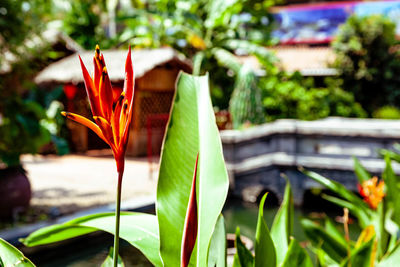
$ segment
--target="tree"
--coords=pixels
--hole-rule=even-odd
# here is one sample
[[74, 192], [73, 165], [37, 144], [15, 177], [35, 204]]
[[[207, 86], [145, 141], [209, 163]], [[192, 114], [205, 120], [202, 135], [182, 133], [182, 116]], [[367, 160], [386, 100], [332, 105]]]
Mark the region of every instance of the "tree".
[[221, 50], [231, 55], [236, 54], [252, 54], [264, 61], [271, 61], [272, 55], [264, 46], [270, 44], [271, 18], [267, 10], [276, 1], [217, 0], [209, 1], [205, 0], [173, 1], [164, 0], [154, 1], [140, 1], [135, 1], [136, 9], [120, 10], [119, 20], [127, 26], [120, 34], [120, 42], [129, 42], [137, 46], [150, 47], [158, 47], [164, 45], [172, 46], [183, 53], [189, 58], [193, 59], [194, 74], [209, 72], [211, 80], [213, 104], [223, 109], [228, 107], [231, 94], [235, 83], [231, 76], [237, 75], [235, 66], [229, 65], [230, 63], [239, 64], [236, 60], [232, 59], [228, 62], [223, 58], [219, 57]]
[[387, 18], [376, 15], [374, 16], [364, 17], [352, 16], [348, 20], [340, 29], [336, 38], [332, 45], [337, 57], [334, 66], [339, 70], [341, 79], [343, 79], [343, 88], [349, 92], [353, 92], [356, 100], [361, 103], [364, 109], [371, 115], [374, 110], [385, 105], [394, 105], [399, 107], [400, 99], [400, 77], [398, 74], [400, 70], [400, 62], [399, 53], [395, 46], [397, 42], [395, 38], [395, 24]]

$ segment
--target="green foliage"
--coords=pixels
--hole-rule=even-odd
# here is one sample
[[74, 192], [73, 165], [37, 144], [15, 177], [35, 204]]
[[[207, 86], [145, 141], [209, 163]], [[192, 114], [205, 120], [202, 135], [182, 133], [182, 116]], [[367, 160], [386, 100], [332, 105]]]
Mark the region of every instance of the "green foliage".
[[284, 199], [278, 212], [274, 219], [270, 234], [263, 215], [264, 204], [267, 196], [267, 194], [264, 195], [260, 203], [256, 234], [255, 252], [254, 257], [251, 253], [240, 240], [240, 229], [238, 228], [236, 232], [236, 240], [235, 245], [237, 252], [234, 257], [233, 267], [274, 266], [283, 266], [287, 267], [291, 266], [308, 267], [312, 266], [312, 262], [307, 252], [298, 243], [292, 236], [291, 238], [293, 223], [293, 198], [290, 184], [287, 178]]
[[385, 105], [392, 105], [398, 107], [400, 98], [400, 79], [398, 75], [400, 68], [399, 54], [394, 47], [397, 43], [395, 36], [395, 24], [386, 17], [375, 15], [374, 16], [364, 17], [353, 16], [349, 18], [345, 24], [341, 26], [335, 39], [332, 46], [336, 53], [336, 59], [334, 66], [339, 70], [341, 79], [343, 79], [343, 88], [348, 91], [354, 93], [356, 101], [361, 103], [362, 107], [371, 115], [374, 110]]
[[383, 119], [400, 119], [400, 109], [393, 106], [386, 106], [382, 107], [373, 112], [373, 114], [372, 114], [374, 118]]
[[260, 83], [263, 93], [263, 103], [267, 121], [271, 121], [282, 118], [292, 118], [306, 120], [313, 120], [323, 118], [330, 116], [357, 117], [366, 117], [366, 114], [359, 104], [354, 99], [353, 95], [339, 88], [336, 84], [328, 79], [328, 88], [315, 88], [312, 79], [305, 79], [298, 72], [291, 75], [272, 69], [267, 76], [262, 78]]
[[294, 208], [292, 192], [289, 180], [287, 179], [284, 197], [280, 208], [275, 216], [274, 221], [271, 228], [271, 237], [274, 242], [276, 249], [277, 264], [280, 265], [284, 260], [287, 254], [290, 243], [290, 238], [292, 234], [293, 230]]
[[[358, 222], [363, 230], [357, 242], [341, 238], [342, 234], [335, 230], [331, 222], [325, 221], [325, 229], [310, 220], [303, 219], [302, 224], [307, 236], [312, 242], [317, 255], [323, 266], [328, 265], [329, 262], [343, 266], [370, 266], [371, 262], [376, 262], [378, 266], [388, 266], [397, 260], [400, 254], [397, 245], [398, 241], [400, 220], [399, 219], [399, 196], [400, 194], [399, 179], [395, 174], [391, 165], [390, 157], [396, 153], [392, 152], [392, 154], [384, 152], [386, 165], [382, 178], [386, 185], [386, 195], [376, 209], [366, 206], [363, 200], [338, 183], [330, 180], [312, 172], [304, 171], [309, 177], [323, 185], [342, 198], [326, 196], [324, 198], [338, 205], [349, 209], [350, 213], [358, 219]], [[355, 157], [355, 172], [361, 184], [372, 177]]]
[[45, 0], [19, 1], [9, 0], [2, 0], [1, 4], [0, 19], [0, 65], [2, 64], [2, 60], [4, 60], [5, 52], [10, 52], [17, 56], [22, 58], [27, 55], [26, 46], [24, 42], [26, 39], [33, 36], [42, 30], [45, 24], [48, 20], [48, 15], [51, 9], [51, 0]]
[[24, 153], [37, 153], [40, 147], [50, 142], [51, 135], [48, 130], [39, 123], [39, 121], [46, 118], [45, 110], [38, 104], [32, 101], [24, 100], [16, 96], [2, 100], [5, 102], [4, 103], [0, 126], [0, 160], [8, 166], [16, 166], [20, 164], [20, 155]]
[[233, 93], [232, 94], [229, 106], [229, 110], [232, 117], [233, 124], [233, 128], [237, 129], [241, 126], [246, 123], [257, 124], [261, 124], [264, 120], [264, 115], [261, 100], [261, 92], [257, 84], [257, 78], [255, 74], [248, 66], [245, 65], [240, 68]]
[[[198, 77], [192, 76], [182, 73], [177, 83], [177, 90], [165, 139], [161, 156], [160, 172], [157, 191], [157, 213], [160, 230], [160, 253], [165, 264], [174, 266], [179, 265], [179, 257], [181, 249], [181, 240], [186, 211], [193, 175], [193, 171], [197, 153], [199, 154], [197, 181], [198, 198], [198, 224], [197, 251], [193, 251], [192, 259], [196, 259], [196, 266], [206, 266], [208, 248], [215, 225], [220, 214], [227, 195], [228, 185], [228, 178], [222, 153], [222, 148], [209, 95], [208, 76]], [[177, 239], [170, 239], [174, 235]], [[187, 141], [182, 142], [183, 138]]]
[[223, 267], [227, 267], [227, 249], [226, 230], [223, 216], [221, 213], [216, 223], [208, 251], [208, 267], [216, 267], [214, 266]]
[[238, 227], [236, 230], [236, 235], [235, 242], [236, 252], [233, 266], [242, 267], [251, 267], [255, 265], [255, 261], [251, 251], [249, 251], [247, 247], [242, 242], [240, 238], [240, 230]]
[[275, 246], [265, 221], [263, 213], [265, 200], [268, 194], [265, 194], [261, 200], [259, 208], [259, 211], [256, 232], [255, 252], [254, 263], [254, 267], [260, 267], [264, 266], [267, 267], [276, 267], [276, 251]]
[[[115, 229], [114, 213], [104, 213], [100, 214], [90, 215], [72, 220], [68, 222], [43, 228], [32, 233], [26, 238], [22, 240], [23, 244], [30, 247], [39, 245], [48, 244], [68, 239], [101, 230], [113, 234]], [[159, 243], [158, 226], [156, 216], [152, 215], [128, 212], [121, 212], [121, 226], [120, 237], [139, 249], [155, 266], [161, 266], [161, 260], [158, 251]]]
[[28, 259], [16, 248], [4, 240], [0, 238], [0, 266], [8, 266], [29, 267], [35, 267], [35, 265]]
[[107, 39], [106, 35], [101, 23], [101, 18], [104, 17], [106, 10], [104, 3], [102, 1], [90, 0], [86, 0], [82, 1], [78, 0], [69, 1], [70, 6], [68, 10], [65, 14], [62, 20], [63, 26], [63, 30], [72, 38], [83, 47], [86, 49], [93, 49], [97, 43], [103, 48], [110, 47], [112, 40]]
[[286, 256], [281, 266], [284, 267], [300, 266], [303, 267], [312, 267], [313, 265], [310, 257], [303, 247], [302, 248], [296, 239], [292, 238], [290, 242]]
[[238, 74], [234, 71], [228, 74], [226, 65], [216, 64], [221, 62], [215, 53], [217, 48], [233, 54], [237, 51], [241, 53], [254, 54], [263, 59], [271, 57], [271, 53], [263, 46], [271, 44], [270, 37], [272, 17], [268, 14], [267, 9], [275, 2], [274, 0], [258, 1], [232, 0], [227, 1], [215, 0], [210, 1], [206, 0], [197, 1], [193, 0], [185, 1], [173, 1], [163, 0], [159, 1], [136, 1], [137, 9], [120, 11], [120, 22], [126, 26], [119, 36], [121, 42], [129, 42], [140, 47], [157, 47], [168, 45], [178, 50], [194, 61], [194, 75], [210, 72], [213, 105], [225, 110], [229, 104], [229, 99], [232, 93], [234, 85], [231, 77]]

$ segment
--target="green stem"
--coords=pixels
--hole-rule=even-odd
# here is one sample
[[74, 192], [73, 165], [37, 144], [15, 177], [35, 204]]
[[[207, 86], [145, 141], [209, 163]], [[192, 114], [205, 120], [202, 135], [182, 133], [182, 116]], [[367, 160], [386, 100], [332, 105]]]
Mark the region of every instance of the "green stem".
[[122, 184], [123, 170], [118, 173], [117, 198], [116, 201], [115, 220], [115, 228], [114, 241], [113, 266], [117, 267], [118, 263], [119, 247], [119, 238], [120, 218], [120, 212], [121, 192]]

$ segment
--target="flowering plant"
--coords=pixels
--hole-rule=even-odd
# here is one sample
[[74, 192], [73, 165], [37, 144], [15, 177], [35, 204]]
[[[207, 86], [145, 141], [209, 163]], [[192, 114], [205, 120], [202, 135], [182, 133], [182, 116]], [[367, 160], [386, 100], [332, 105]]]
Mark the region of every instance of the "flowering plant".
[[[103, 54], [101, 53], [98, 44], [95, 49], [94, 64], [94, 72], [93, 77], [90, 76], [81, 58], [79, 57], [86, 89], [95, 123], [88, 119], [79, 115], [68, 112], [61, 113], [68, 118], [86, 126], [92, 130], [103, 140], [109, 145], [112, 150], [116, 162], [118, 174], [117, 193], [116, 203], [115, 222], [114, 255], [118, 255], [119, 245], [120, 204], [121, 200], [122, 179], [124, 171], [124, 158], [128, 140], [132, 111], [134, 91], [134, 77], [130, 46], [125, 65], [125, 81], [123, 90], [117, 87], [113, 88], [108, 74]], [[118, 257], [114, 257], [114, 266], [116, 266]]]

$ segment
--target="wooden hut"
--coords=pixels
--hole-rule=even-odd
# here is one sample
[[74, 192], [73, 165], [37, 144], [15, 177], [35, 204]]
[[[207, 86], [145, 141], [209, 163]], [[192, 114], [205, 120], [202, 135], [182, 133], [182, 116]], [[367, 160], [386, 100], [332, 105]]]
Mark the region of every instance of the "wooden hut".
[[[159, 49], [147, 49], [133, 50], [132, 55], [135, 77], [135, 88], [134, 109], [131, 127], [131, 132], [127, 150], [127, 154], [133, 156], [145, 155], [149, 153], [157, 154], [160, 149], [175, 89], [175, 82], [179, 71], [191, 72], [191, 66], [188, 61], [171, 48], [161, 48]], [[35, 81], [41, 87], [53, 88], [62, 84], [67, 97], [66, 106], [67, 111], [75, 112], [90, 117], [90, 111], [83, 82], [83, 78], [77, 53], [50, 65], [36, 76]], [[71, 132], [71, 142], [74, 149], [81, 152], [91, 149], [97, 149], [107, 147], [99, 138], [95, 138], [93, 133], [85, 128], [72, 122], [68, 122], [68, 127]], [[103, 53], [111, 81], [114, 87], [123, 87], [125, 75], [124, 67], [127, 51], [121, 50], [104, 50]], [[93, 51], [79, 53], [90, 73], [93, 68]]]

